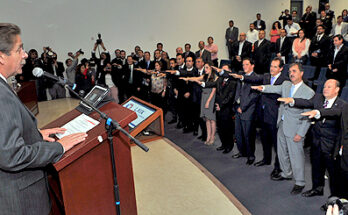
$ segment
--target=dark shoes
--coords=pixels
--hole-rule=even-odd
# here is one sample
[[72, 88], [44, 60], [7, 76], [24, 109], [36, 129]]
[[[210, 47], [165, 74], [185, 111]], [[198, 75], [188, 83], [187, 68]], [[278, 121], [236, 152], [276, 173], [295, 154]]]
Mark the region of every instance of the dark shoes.
[[292, 178], [286, 178], [282, 176], [281, 176], [280, 172], [277, 174], [273, 174], [275, 175], [271, 176], [271, 180], [278, 181], [288, 180], [292, 180]]
[[275, 169], [277, 168], [273, 169], [273, 170], [270, 175], [272, 177], [273, 177], [280, 174], [281, 170], [279, 169]]
[[180, 121], [179, 121], [176, 127], [178, 129], [179, 129], [183, 128], [183, 123]]
[[323, 196], [323, 188], [314, 188], [316, 189], [312, 189], [302, 193], [302, 196], [305, 197], [321, 196]]
[[245, 163], [248, 165], [250, 165], [254, 163], [255, 159], [256, 158], [248, 158], [247, 162]]
[[226, 149], [222, 146], [219, 147], [215, 149], [218, 151], [224, 150]]
[[223, 149], [225, 150], [221, 153], [226, 154], [232, 151], [232, 148], [228, 148], [230, 149]]
[[193, 133], [194, 136], [198, 136], [198, 131], [194, 130]]
[[257, 162], [253, 165], [258, 167], [260, 166], [269, 165], [272, 164], [270, 162], [266, 162], [263, 160]]
[[173, 124], [177, 122], [177, 119], [173, 118], [172, 120], [167, 123], [169, 124]]
[[183, 133], [188, 133], [193, 132], [193, 129], [189, 127], [185, 127], [183, 130]]
[[291, 192], [289, 192], [293, 195], [296, 195], [301, 193], [305, 186], [300, 186], [295, 184]]
[[241, 155], [243, 154], [238, 153], [233, 155], [232, 154], [232, 158], [237, 159], [244, 156]]

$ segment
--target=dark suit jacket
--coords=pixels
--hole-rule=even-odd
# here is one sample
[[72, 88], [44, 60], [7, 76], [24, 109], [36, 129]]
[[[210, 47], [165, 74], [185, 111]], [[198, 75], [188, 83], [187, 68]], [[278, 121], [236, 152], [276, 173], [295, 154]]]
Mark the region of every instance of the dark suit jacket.
[[[326, 117], [333, 116], [340, 117], [341, 124], [341, 128], [340, 143], [338, 148], [343, 147], [341, 159], [341, 168], [346, 172], [348, 172], [348, 119], [348, 105], [346, 102], [343, 107], [344, 108], [339, 108], [335, 107], [328, 109], [321, 109], [319, 110], [321, 115], [321, 117]], [[334, 155], [338, 155], [338, 154], [337, 146]]]
[[37, 122], [34, 115], [26, 108], [4, 80], [0, 77], [0, 97], [1, 101], [0, 106], [1, 110], [0, 115], [1, 120], [0, 141], [0, 197], [1, 195], [0, 208], [1, 214], [19, 214], [34, 215], [49, 214], [50, 210], [50, 204], [47, 184], [48, 184], [45, 168], [48, 164], [57, 162], [63, 154], [63, 148], [59, 142], [49, 142], [44, 141], [37, 127]]
[[[279, 103], [277, 100], [280, 96], [279, 94], [269, 93], [262, 93], [261, 96], [261, 101], [262, 111], [263, 109], [262, 119], [264, 123], [276, 125], [277, 123], [278, 111], [279, 107]], [[246, 76], [244, 74], [244, 82], [259, 85], [269, 85], [271, 82], [271, 77], [270, 73], [266, 73], [262, 75]], [[281, 74], [276, 80], [274, 84], [275, 85], [281, 85], [285, 80], [289, 80], [288, 76]]]
[[[187, 81], [189, 82], [187, 82], [183, 80], [178, 79], [176, 85], [177, 90], [178, 88], [178, 97], [183, 97], [185, 93], [189, 92], [191, 94], [191, 98], [192, 98], [193, 86], [193, 82]], [[192, 67], [194, 68], [190, 71], [188, 71], [185, 65], [185, 69], [179, 69], [180, 75], [180, 77], [194, 77], [195, 74], [197, 74], [196, 68]]]
[[[92, 59], [94, 60], [97, 67], [96, 72], [96, 80], [98, 81], [98, 85], [99, 84], [105, 85], [105, 78], [106, 72], [105, 74], [104, 69], [108, 62], [109, 64], [111, 60], [110, 58], [110, 55], [107, 51], [106, 54], [106, 59], [104, 59], [103, 64], [102, 66], [101, 61], [101, 59], [96, 57], [96, 56], [95, 52], [92, 52]], [[120, 61], [118, 64], [122, 64]]]
[[254, 24], [256, 30], [265, 30], [266, 28], [266, 26], [265, 21], [261, 20], [260, 21], [260, 27], [261, 25], [260, 29], [257, 25], [257, 20], [255, 20], [253, 24]]
[[[257, 85], [250, 83], [246, 82], [245, 81], [243, 85], [241, 80], [238, 80], [237, 83], [236, 93], [235, 100], [234, 105], [235, 103], [235, 108], [236, 110], [240, 107], [242, 111], [241, 118], [243, 120], [253, 120], [256, 107], [256, 104], [259, 98], [259, 94], [260, 93], [255, 90], [251, 90], [251, 86]], [[251, 77], [257, 76], [256, 72], [252, 72]], [[245, 75], [245, 72], [241, 72], [238, 74]], [[240, 101], [239, 105], [237, 101], [239, 97]]]
[[[210, 62], [210, 63], [212, 62], [211, 59], [211, 53], [208, 51], [204, 49], [201, 57], [205, 63]], [[200, 50], [199, 50], [195, 53], [196, 57], [196, 58], [200, 57]]]
[[184, 58], [186, 59], [188, 57], [192, 57], [193, 61], [194, 62], [195, 62], [196, 56], [192, 51], [188, 52], [184, 52]]
[[[249, 42], [245, 40], [243, 46], [241, 54], [241, 57], [242, 59], [247, 57], [251, 57], [252, 44]], [[238, 54], [239, 48], [239, 44], [241, 43], [237, 42], [233, 44], [233, 49], [232, 47], [233, 53], [234, 59]]]
[[281, 56], [284, 56], [286, 60], [287, 61], [283, 63], [288, 63], [289, 61], [289, 54], [292, 48], [292, 42], [290, 38], [286, 37], [285, 38], [283, 42], [281, 49], [280, 46], [280, 40], [282, 39], [278, 38], [276, 42], [276, 46], [275, 50], [276, 54], [279, 53], [281, 53]]
[[[133, 64], [133, 83], [132, 85], [136, 87], [140, 87], [143, 79], [142, 79], [143, 77], [142, 72], [134, 70], [134, 68], [138, 68], [138, 66]], [[124, 65], [123, 70], [123, 81], [126, 83], [124, 84], [129, 84], [129, 82], [131, 71], [129, 67], [129, 65], [128, 63]]]
[[[339, 147], [338, 140], [339, 142], [340, 126], [340, 122], [339, 118], [331, 116], [327, 116], [315, 121], [315, 124], [312, 130], [314, 138], [313, 144], [321, 147], [321, 151], [334, 156], [335, 150], [338, 154]], [[295, 102], [294, 106], [300, 108], [322, 109], [325, 99], [325, 97], [321, 94], [316, 93], [314, 97], [309, 100], [297, 98], [294, 98]], [[332, 107], [342, 109], [345, 103], [344, 101], [339, 98], [337, 98], [334, 103]]]
[[[221, 112], [225, 112], [225, 110], [228, 112], [232, 109], [233, 103], [235, 99], [236, 91], [237, 84], [236, 81], [228, 77], [224, 76], [219, 76], [219, 78], [214, 82], [206, 82], [206, 88], [211, 88], [216, 87], [216, 90], [215, 103], [219, 104], [220, 110]], [[226, 82], [225, 83], [225, 84], [222, 83]]]
[[[343, 45], [339, 51], [338, 52], [335, 59], [334, 58], [334, 48], [329, 52], [328, 59], [328, 63], [326, 64], [332, 64], [332, 69], [338, 69], [338, 71], [336, 72], [332, 72], [331, 70], [327, 70], [326, 76], [328, 79], [332, 78], [338, 80], [343, 80], [347, 79], [347, 74], [348, 54], [348, 47], [344, 45]], [[341, 88], [343, 87], [345, 86], [341, 86]]]
[[[63, 73], [65, 70], [64, 66], [62, 62], [57, 62], [56, 73], [56, 75], [62, 78], [64, 78]], [[45, 66], [44, 71], [48, 72], [52, 74], [54, 74], [53, 67], [51, 63], [52, 63], [51, 61]], [[48, 88], [51, 88], [55, 83], [55, 81], [53, 80], [47, 80], [47, 82], [46, 83]]]
[[[230, 28], [230, 27], [226, 29], [225, 37], [226, 41], [226, 45], [232, 44], [237, 41], [238, 41], [239, 31], [240, 30], [236, 27], [233, 27], [233, 29], [231, 32]], [[230, 42], [229, 41], [230, 38], [232, 41], [232, 43]]]
[[313, 64], [313, 60], [317, 61], [321, 66], [327, 66], [326, 64], [327, 60], [326, 59], [328, 55], [330, 48], [330, 39], [328, 36], [324, 35], [323, 35], [320, 41], [317, 40], [317, 36], [315, 36], [313, 37], [309, 48], [309, 51], [310, 57], [313, 52], [320, 50], [320, 53], [318, 53], [318, 58], [311, 57], [311, 60]]
[[259, 44], [259, 40], [254, 43], [254, 49], [253, 58], [255, 62], [255, 64], [269, 65], [270, 64], [271, 56], [271, 44], [269, 40], [264, 39], [261, 44]]

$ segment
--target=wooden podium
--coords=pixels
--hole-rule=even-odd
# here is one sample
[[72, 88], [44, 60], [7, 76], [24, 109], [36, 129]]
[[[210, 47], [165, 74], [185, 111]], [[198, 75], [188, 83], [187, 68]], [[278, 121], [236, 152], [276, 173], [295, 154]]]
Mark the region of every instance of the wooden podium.
[[[52, 201], [52, 214], [82, 215], [107, 214], [109, 215], [116, 214], [116, 209], [113, 188], [113, 179], [109, 145], [107, 141], [107, 134], [105, 128], [105, 120], [101, 120], [98, 114], [94, 112], [88, 116], [100, 121], [100, 124], [88, 132], [88, 136], [86, 140], [67, 151], [59, 162], [55, 163], [49, 175], [50, 193]], [[114, 136], [114, 141], [115, 159], [120, 195], [121, 214], [136, 215], [137, 213], [134, 185], [130, 144], [129, 139], [122, 133], [115, 131]], [[135, 113], [115, 103], [110, 102], [102, 107], [101, 111], [105, 112], [108, 116], [120, 123], [121, 127], [128, 131], [128, 123], [137, 118]], [[53, 122], [45, 126], [45, 128], [59, 127], [62, 126], [81, 114], [78, 110], [72, 110]], [[98, 136], [103, 138], [102, 142], [98, 142]]]

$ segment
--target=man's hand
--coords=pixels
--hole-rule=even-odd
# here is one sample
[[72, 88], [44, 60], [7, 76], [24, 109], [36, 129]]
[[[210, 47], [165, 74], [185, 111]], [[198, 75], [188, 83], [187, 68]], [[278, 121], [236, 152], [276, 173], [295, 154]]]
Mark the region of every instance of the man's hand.
[[313, 58], [314, 57], [318, 57], [318, 53], [312, 53]]
[[49, 135], [54, 134], [61, 134], [65, 133], [66, 129], [64, 128], [53, 128], [49, 129], [39, 130], [42, 136], [43, 136], [43, 140], [50, 142], [54, 142], [56, 140], [53, 138], [49, 137]]
[[141, 89], [139, 86], [137, 89], [138, 93]]
[[263, 86], [251, 86], [251, 89], [258, 90], [258, 91], [262, 91], [263, 90]]
[[216, 109], [216, 111], [220, 111], [220, 107], [218, 103], [215, 103]]
[[332, 64], [329, 64], [328, 67], [329, 70], [332, 70]]
[[230, 73], [229, 75], [236, 79], [242, 79], [243, 77], [244, 76], [234, 73]]
[[297, 142], [301, 141], [302, 137], [299, 135], [297, 133], [293, 139], [294, 142]]
[[66, 136], [59, 140], [57, 142], [61, 143], [63, 147], [65, 152], [67, 151], [77, 144], [85, 140], [88, 135], [85, 133], [84, 133], [80, 132], [82, 133], [77, 133]]
[[281, 58], [279, 57], [281, 57], [281, 53], [277, 53], [277, 57]]
[[338, 69], [336, 68], [331, 71], [333, 72], [338, 72]]
[[239, 107], [237, 110], [238, 113], [242, 114], [242, 109]]
[[311, 118], [316, 117], [314, 116], [318, 114], [318, 110], [311, 110], [313, 111], [310, 111], [306, 112], [300, 114], [303, 116], [308, 116], [311, 120]]
[[178, 96], [178, 90], [176, 88], [173, 90], [175, 95]]
[[164, 71], [173, 75], [176, 73], [176, 70], [166, 70]]
[[163, 90], [162, 95], [161, 93], [162, 98], [164, 98], [166, 93], [167, 92]]
[[241, 62], [242, 58], [241, 60], [241, 56], [237, 55], [236, 58], [237, 61]]
[[187, 100], [190, 96], [190, 93], [188, 92], [184, 94], [184, 96]]
[[290, 97], [286, 98], [278, 98], [277, 101], [282, 102], [284, 102], [284, 104], [294, 103], [294, 99]]

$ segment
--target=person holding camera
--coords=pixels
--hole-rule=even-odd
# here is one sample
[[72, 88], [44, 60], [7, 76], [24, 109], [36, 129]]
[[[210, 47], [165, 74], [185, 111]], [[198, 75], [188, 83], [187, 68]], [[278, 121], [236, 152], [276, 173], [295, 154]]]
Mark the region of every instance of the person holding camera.
[[[92, 53], [92, 58], [95, 62], [96, 67], [97, 65], [96, 76], [96, 80], [98, 85], [106, 85], [105, 80], [105, 74], [104, 69], [108, 62], [109, 64], [110, 60], [110, 55], [106, 48], [105, 47], [103, 42], [101, 39], [100, 34], [98, 34], [99, 39], [98, 39], [94, 45], [94, 47]], [[99, 51], [99, 46], [101, 46], [103, 50], [104, 51], [100, 54], [100, 58], [96, 58], [96, 52], [95, 54], [97, 47]]]
[[[44, 53], [43, 51], [44, 63], [45, 66], [44, 71], [45, 71], [59, 77], [64, 78], [63, 73], [65, 70], [64, 66], [62, 62], [57, 61], [57, 54], [49, 47], [43, 47]], [[66, 92], [64, 87], [54, 81], [50, 80], [47, 80], [46, 85], [49, 91], [52, 100], [60, 98], [65, 98], [66, 96]]]
[[[76, 68], [78, 64], [78, 58], [81, 54], [85, 54], [84, 53], [80, 48], [79, 52], [78, 50], [75, 55], [71, 52], [68, 53], [68, 56], [72, 57], [67, 59], [66, 60], [65, 62], [67, 67], [65, 71], [67, 76], [67, 78], [71, 83], [75, 83], [76, 69]], [[70, 96], [73, 96], [71, 92], [69, 92]]]

